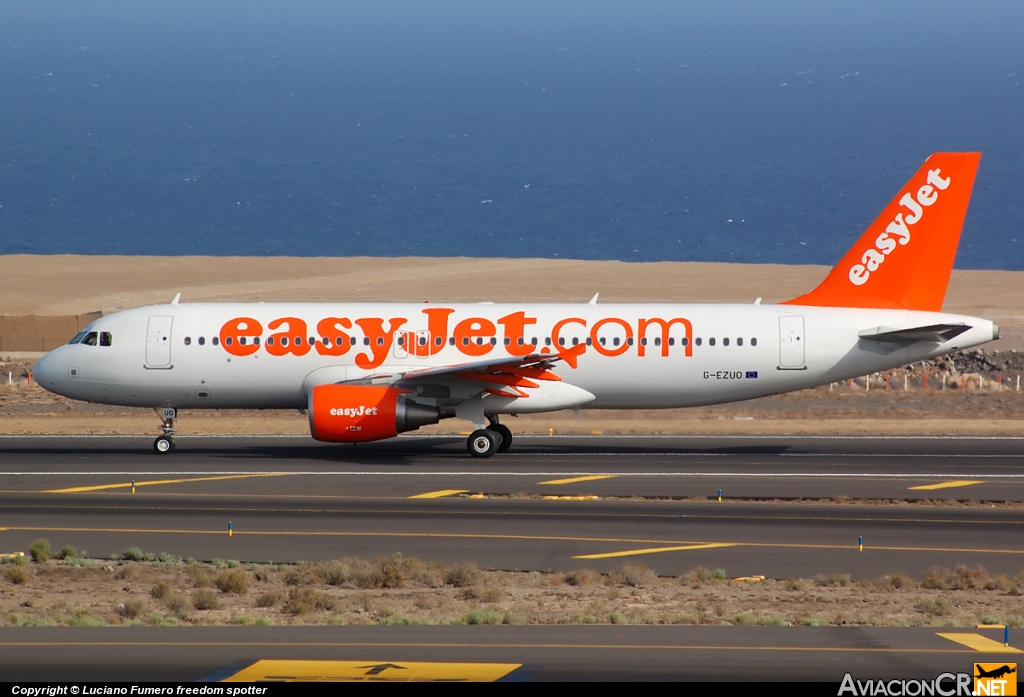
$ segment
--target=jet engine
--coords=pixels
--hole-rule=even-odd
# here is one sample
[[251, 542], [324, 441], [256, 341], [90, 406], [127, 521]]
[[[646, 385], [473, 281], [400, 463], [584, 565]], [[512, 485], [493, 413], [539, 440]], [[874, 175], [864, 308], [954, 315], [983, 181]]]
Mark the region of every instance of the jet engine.
[[355, 385], [327, 384], [313, 387], [308, 394], [308, 414], [311, 434], [314, 439], [329, 442], [366, 442], [390, 438], [401, 432], [411, 431], [425, 425], [438, 423], [440, 417], [437, 407], [420, 404], [407, 398], [405, 391], [387, 387]]

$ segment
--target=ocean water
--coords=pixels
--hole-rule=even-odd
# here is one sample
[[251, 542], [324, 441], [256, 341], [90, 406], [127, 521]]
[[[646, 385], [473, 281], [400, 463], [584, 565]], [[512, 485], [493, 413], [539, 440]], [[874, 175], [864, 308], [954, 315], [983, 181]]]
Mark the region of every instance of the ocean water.
[[33, 0], [0, 4], [0, 254], [322, 255], [537, 256], [636, 261], [697, 260], [831, 264], [835, 262], [932, 151], [981, 150], [983, 157], [957, 260], [958, 268], [1024, 269], [1024, 2], [992, 2], [540, 2], [138, 2]]

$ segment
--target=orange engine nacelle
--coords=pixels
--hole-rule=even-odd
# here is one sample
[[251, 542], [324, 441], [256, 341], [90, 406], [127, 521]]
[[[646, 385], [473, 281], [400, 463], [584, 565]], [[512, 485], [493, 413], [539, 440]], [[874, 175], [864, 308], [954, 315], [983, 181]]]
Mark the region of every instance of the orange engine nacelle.
[[407, 399], [404, 391], [392, 388], [371, 386], [329, 384], [312, 387], [308, 397], [308, 413], [311, 435], [316, 440], [331, 442], [366, 442], [390, 438], [401, 432], [414, 430], [424, 425], [438, 423], [439, 415], [437, 408], [417, 403]]

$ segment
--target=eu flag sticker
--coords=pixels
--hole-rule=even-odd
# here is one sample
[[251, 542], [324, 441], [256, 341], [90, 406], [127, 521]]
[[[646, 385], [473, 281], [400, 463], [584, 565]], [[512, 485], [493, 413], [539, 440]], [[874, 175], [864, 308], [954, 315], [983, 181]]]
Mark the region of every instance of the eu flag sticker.
[[758, 378], [758, 372], [756, 371], [746, 371], [745, 376], [745, 378], [749, 379], [753, 378], [754, 379]]

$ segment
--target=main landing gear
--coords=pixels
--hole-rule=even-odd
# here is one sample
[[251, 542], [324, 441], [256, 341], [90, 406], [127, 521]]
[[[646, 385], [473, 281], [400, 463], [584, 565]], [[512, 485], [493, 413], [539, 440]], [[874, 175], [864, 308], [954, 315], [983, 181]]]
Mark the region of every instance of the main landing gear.
[[173, 437], [175, 431], [174, 422], [176, 418], [176, 408], [161, 408], [154, 410], [161, 416], [162, 422], [160, 429], [164, 434], [155, 439], [153, 446], [156, 453], [161, 454], [172, 452], [175, 448]]
[[472, 456], [478, 458], [488, 458], [499, 452], [506, 452], [511, 446], [513, 437], [510, 429], [499, 423], [496, 416], [488, 416], [490, 424], [487, 428], [475, 430], [469, 437], [467, 443], [467, 449]]

